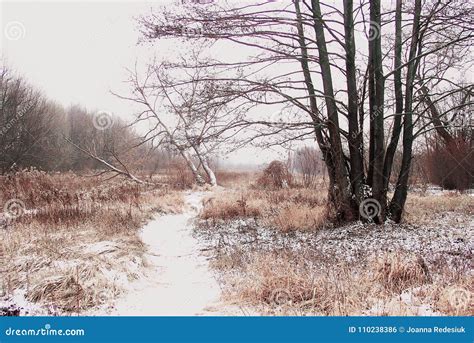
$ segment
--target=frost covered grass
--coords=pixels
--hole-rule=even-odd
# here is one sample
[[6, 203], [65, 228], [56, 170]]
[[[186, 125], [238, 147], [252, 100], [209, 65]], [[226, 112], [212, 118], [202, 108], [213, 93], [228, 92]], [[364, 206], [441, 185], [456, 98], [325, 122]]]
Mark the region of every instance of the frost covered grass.
[[[129, 281], [139, 277], [146, 263], [143, 253], [145, 249], [138, 235], [138, 229], [156, 213], [180, 213], [184, 203], [180, 192], [142, 185], [118, 178], [110, 181], [68, 173], [49, 174], [36, 171], [24, 171], [0, 179], [0, 202], [3, 206], [10, 199], [19, 199], [24, 206], [18, 218], [9, 220], [4, 214], [0, 234], [0, 304], [24, 304], [21, 314], [63, 314], [80, 312], [91, 307], [106, 303], [118, 295]], [[34, 302], [41, 307], [29, 306]]]
[[474, 274], [472, 268], [474, 229], [472, 222], [473, 196], [451, 193], [425, 195], [411, 194], [408, 199], [404, 224], [388, 222], [383, 225], [366, 224], [358, 222], [335, 228], [326, 220], [325, 203], [325, 190], [301, 189], [263, 190], [250, 189], [230, 190], [215, 194], [206, 202], [195, 231], [211, 257], [211, 265], [216, 271], [225, 291], [226, 300], [248, 309], [250, 314], [256, 309], [259, 313], [274, 315], [474, 315]]

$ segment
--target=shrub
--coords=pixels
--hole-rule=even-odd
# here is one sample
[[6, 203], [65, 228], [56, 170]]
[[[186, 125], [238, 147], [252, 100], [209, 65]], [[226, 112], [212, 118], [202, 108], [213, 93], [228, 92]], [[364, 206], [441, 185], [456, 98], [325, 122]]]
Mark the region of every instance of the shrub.
[[432, 151], [429, 151], [426, 156], [426, 164], [429, 177], [432, 182], [446, 189], [466, 190], [473, 186], [474, 181], [473, 177], [474, 173], [474, 150], [467, 140], [457, 139], [446, 145], [437, 144]]
[[292, 186], [293, 178], [287, 166], [283, 162], [274, 160], [264, 169], [263, 174], [257, 181], [258, 186], [265, 188], [277, 189], [284, 188]]

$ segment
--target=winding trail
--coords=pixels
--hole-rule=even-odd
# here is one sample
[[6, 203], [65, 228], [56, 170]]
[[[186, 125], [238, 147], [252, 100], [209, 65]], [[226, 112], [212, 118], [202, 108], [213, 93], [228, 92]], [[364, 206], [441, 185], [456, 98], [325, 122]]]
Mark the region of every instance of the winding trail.
[[186, 204], [188, 208], [184, 213], [160, 216], [146, 225], [142, 230], [141, 235], [142, 241], [148, 246], [147, 259], [153, 272], [144, 280], [139, 280], [132, 282], [130, 290], [121, 298], [116, 301], [110, 314], [122, 316], [162, 316], [228, 315], [235, 314], [235, 310], [220, 303], [221, 291], [217, 282], [210, 271], [207, 259], [201, 254], [197, 240], [192, 235], [192, 220], [197, 214], [202, 206], [201, 201], [206, 193], [200, 192], [194, 192], [186, 195]]

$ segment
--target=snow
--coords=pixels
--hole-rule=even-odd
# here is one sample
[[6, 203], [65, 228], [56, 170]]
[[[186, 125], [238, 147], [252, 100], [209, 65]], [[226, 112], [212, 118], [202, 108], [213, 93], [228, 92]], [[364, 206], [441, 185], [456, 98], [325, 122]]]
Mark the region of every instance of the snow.
[[383, 225], [367, 224], [359, 222], [341, 227], [325, 229], [309, 232], [300, 231], [285, 233], [269, 228], [263, 227], [253, 219], [232, 221], [227, 223], [222, 223], [207, 229], [205, 224], [195, 232], [208, 248], [221, 247], [222, 253], [231, 252], [235, 249], [251, 252], [256, 249], [260, 251], [271, 251], [286, 249], [309, 256], [323, 256], [330, 259], [352, 262], [358, 261], [363, 256], [377, 256], [387, 252], [403, 251], [423, 256], [427, 263], [435, 263], [441, 256], [449, 265], [454, 265], [461, 260], [468, 260], [474, 251], [474, 219], [467, 222], [456, 222], [460, 214], [448, 213], [430, 225], [416, 226], [405, 224], [397, 224], [388, 222]]
[[10, 311], [14, 310], [18, 310], [20, 316], [44, 316], [54, 314], [57, 312], [53, 309], [43, 308], [45, 307], [29, 302], [26, 298], [26, 289], [18, 289], [13, 291], [11, 295], [6, 298], [0, 299], [0, 314], [4, 310], [8, 310]]
[[[207, 258], [201, 254], [201, 247], [197, 240], [192, 236], [193, 227], [192, 220], [201, 208], [201, 201], [205, 194], [204, 192], [195, 192], [186, 194], [186, 202], [189, 208], [185, 213], [160, 216], [144, 227], [141, 232], [142, 241], [147, 244], [147, 260], [150, 271], [147, 277], [135, 281], [129, 284], [124, 296], [120, 298], [107, 311], [109, 315], [128, 316], [183, 316], [206, 315], [222, 315], [231, 314], [233, 309], [220, 303], [221, 291], [219, 285], [210, 270]], [[94, 314], [104, 314], [104, 309], [96, 309]]]

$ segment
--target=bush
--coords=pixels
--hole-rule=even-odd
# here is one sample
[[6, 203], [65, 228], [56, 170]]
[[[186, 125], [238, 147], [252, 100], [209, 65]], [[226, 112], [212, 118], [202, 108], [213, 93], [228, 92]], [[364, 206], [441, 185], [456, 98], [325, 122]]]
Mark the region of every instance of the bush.
[[446, 145], [436, 145], [433, 150], [428, 152], [426, 156], [426, 160], [427, 170], [430, 180], [434, 183], [446, 189], [454, 190], [466, 190], [473, 186], [474, 181], [473, 177], [474, 173], [474, 150], [467, 140], [457, 139]]
[[292, 186], [293, 182], [293, 178], [287, 166], [283, 162], [274, 160], [269, 165], [269, 166], [264, 169], [263, 174], [257, 181], [258, 186], [265, 188], [277, 189], [286, 188]]

